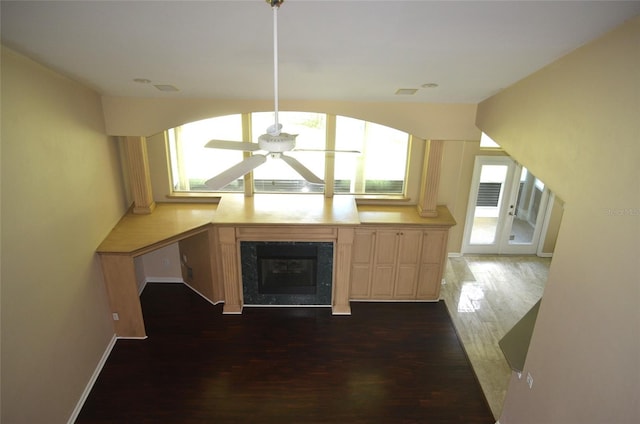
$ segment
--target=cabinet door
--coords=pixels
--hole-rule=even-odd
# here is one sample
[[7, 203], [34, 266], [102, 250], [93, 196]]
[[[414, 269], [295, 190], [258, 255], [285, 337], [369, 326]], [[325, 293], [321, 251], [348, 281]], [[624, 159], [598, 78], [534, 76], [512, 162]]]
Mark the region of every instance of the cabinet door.
[[350, 299], [369, 299], [371, 295], [371, 275], [374, 247], [375, 235], [375, 231], [371, 229], [357, 229], [354, 233], [351, 274]]
[[420, 265], [423, 235], [421, 230], [412, 230], [400, 229], [397, 233], [398, 246], [397, 251], [397, 268], [394, 289], [394, 298], [399, 299], [408, 300], [415, 299], [417, 286], [418, 273]]
[[446, 241], [447, 231], [425, 231], [424, 235], [422, 261], [423, 263], [440, 264], [445, 262], [443, 262], [446, 246]]
[[438, 264], [423, 264], [421, 267], [419, 283], [418, 284], [417, 299], [424, 300], [438, 300], [441, 284], [441, 266]]
[[422, 261], [417, 293], [417, 299], [424, 300], [438, 300], [439, 296], [443, 271], [446, 258], [446, 253], [447, 231], [425, 231], [423, 238]]
[[398, 231], [392, 230], [381, 230], [376, 232], [375, 250], [374, 257], [374, 264], [371, 288], [371, 297], [375, 299], [391, 299], [393, 295], [394, 284], [397, 256], [397, 245]]

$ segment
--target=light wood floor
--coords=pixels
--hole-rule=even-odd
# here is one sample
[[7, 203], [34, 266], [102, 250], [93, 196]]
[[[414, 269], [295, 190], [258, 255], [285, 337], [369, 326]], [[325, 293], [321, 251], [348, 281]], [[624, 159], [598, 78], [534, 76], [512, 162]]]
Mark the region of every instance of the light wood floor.
[[498, 344], [500, 340], [513, 326], [542, 296], [551, 259], [532, 256], [465, 256], [448, 259], [441, 296], [444, 300], [494, 416], [497, 420], [501, 413], [508, 383], [511, 375], [511, 371]]

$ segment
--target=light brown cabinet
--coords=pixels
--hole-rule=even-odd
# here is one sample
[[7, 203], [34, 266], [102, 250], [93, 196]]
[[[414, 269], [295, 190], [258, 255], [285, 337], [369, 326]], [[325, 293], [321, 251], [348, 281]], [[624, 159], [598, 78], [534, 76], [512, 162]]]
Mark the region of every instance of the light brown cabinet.
[[354, 231], [354, 237], [352, 247], [352, 258], [350, 278], [350, 299], [369, 299], [371, 295], [371, 284], [370, 282], [374, 248], [375, 230], [371, 229], [366, 229], [356, 228]]
[[97, 248], [100, 259], [111, 310], [119, 318], [113, 322], [118, 337], [145, 338], [146, 334], [137, 285], [134, 261], [136, 257], [180, 241], [181, 258], [188, 257], [185, 266], [185, 280], [214, 303], [224, 301], [223, 314], [241, 314], [243, 308], [241, 268], [238, 245], [241, 240], [330, 241], [334, 243], [334, 256], [332, 314], [350, 315], [350, 300], [437, 300], [446, 257], [447, 230], [456, 223], [446, 206], [437, 206], [437, 217], [421, 217], [415, 206], [356, 205], [353, 197], [341, 196], [331, 198], [301, 195], [257, 195], [250, 198], [235, 194], [224, 197], [219, 204], [189, 203], [158, 203], [153, 213], [141, 215], [128, 212]]
[[416, 295], [416, 299], [421, 300], [437, 300], [439, 297], [442, 278], [447, 257], [447, 246], [448, 230], [429, 230], [423, 232], [422, 247], [420, 270]]
[[417, 227], [395, 226], [393, 227], [362, 227], [355, 230], [353, 246], [351, 276], [351, 288], [350, 295], [352, 300], [438, 300], [440, 283], [446, 252], [446, 230], [427, 230]]

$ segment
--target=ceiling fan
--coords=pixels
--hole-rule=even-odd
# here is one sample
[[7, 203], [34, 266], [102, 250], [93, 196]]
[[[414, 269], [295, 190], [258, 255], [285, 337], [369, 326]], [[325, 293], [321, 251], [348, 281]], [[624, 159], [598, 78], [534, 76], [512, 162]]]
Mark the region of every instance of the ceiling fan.
[[[247, 151], [248, 152], [265, 151], [265, 154], [254, 154], [205, 182], [206, 187], [214, 190], [218, 190], [255, 169], [266, 161], [268, 157], [275, 159], [281, 159], [291, 167], [307, 181], [313, 184], [324, 184], [323, 180], [316, 175], [296, 159], [284, 154], [295, 148], [297, 134], [292, 134], [281, 132], [282, 126], [278, 121], [278, 61], [277, 12], [284, 0], [265, 0], [272, 7], [273, 13], [274, 70], [274, 101], [275, 105], [274, 114], [275, 120], [274, 124], [268, 127], [265, 134], [259, 136], [258, 143], [221, 140], [211, 140], [204, 146], [210, 148]], [[358, 151], [338, 150], [296, 149], [296, 151], [322, 151], [359, 153]]]

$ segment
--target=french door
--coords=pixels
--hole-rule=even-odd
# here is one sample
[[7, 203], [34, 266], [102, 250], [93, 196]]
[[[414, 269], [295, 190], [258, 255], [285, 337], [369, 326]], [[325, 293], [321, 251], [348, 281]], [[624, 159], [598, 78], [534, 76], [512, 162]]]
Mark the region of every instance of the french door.
[[543, 182], [538, 179], [525, 168], [506, 156], [477, 156], [475, 162], [474, 171], [470, 195], [462, 249], [462, 253], [493, 254], [533, 254], [537, 252], [548, 200], [549, 193]]

